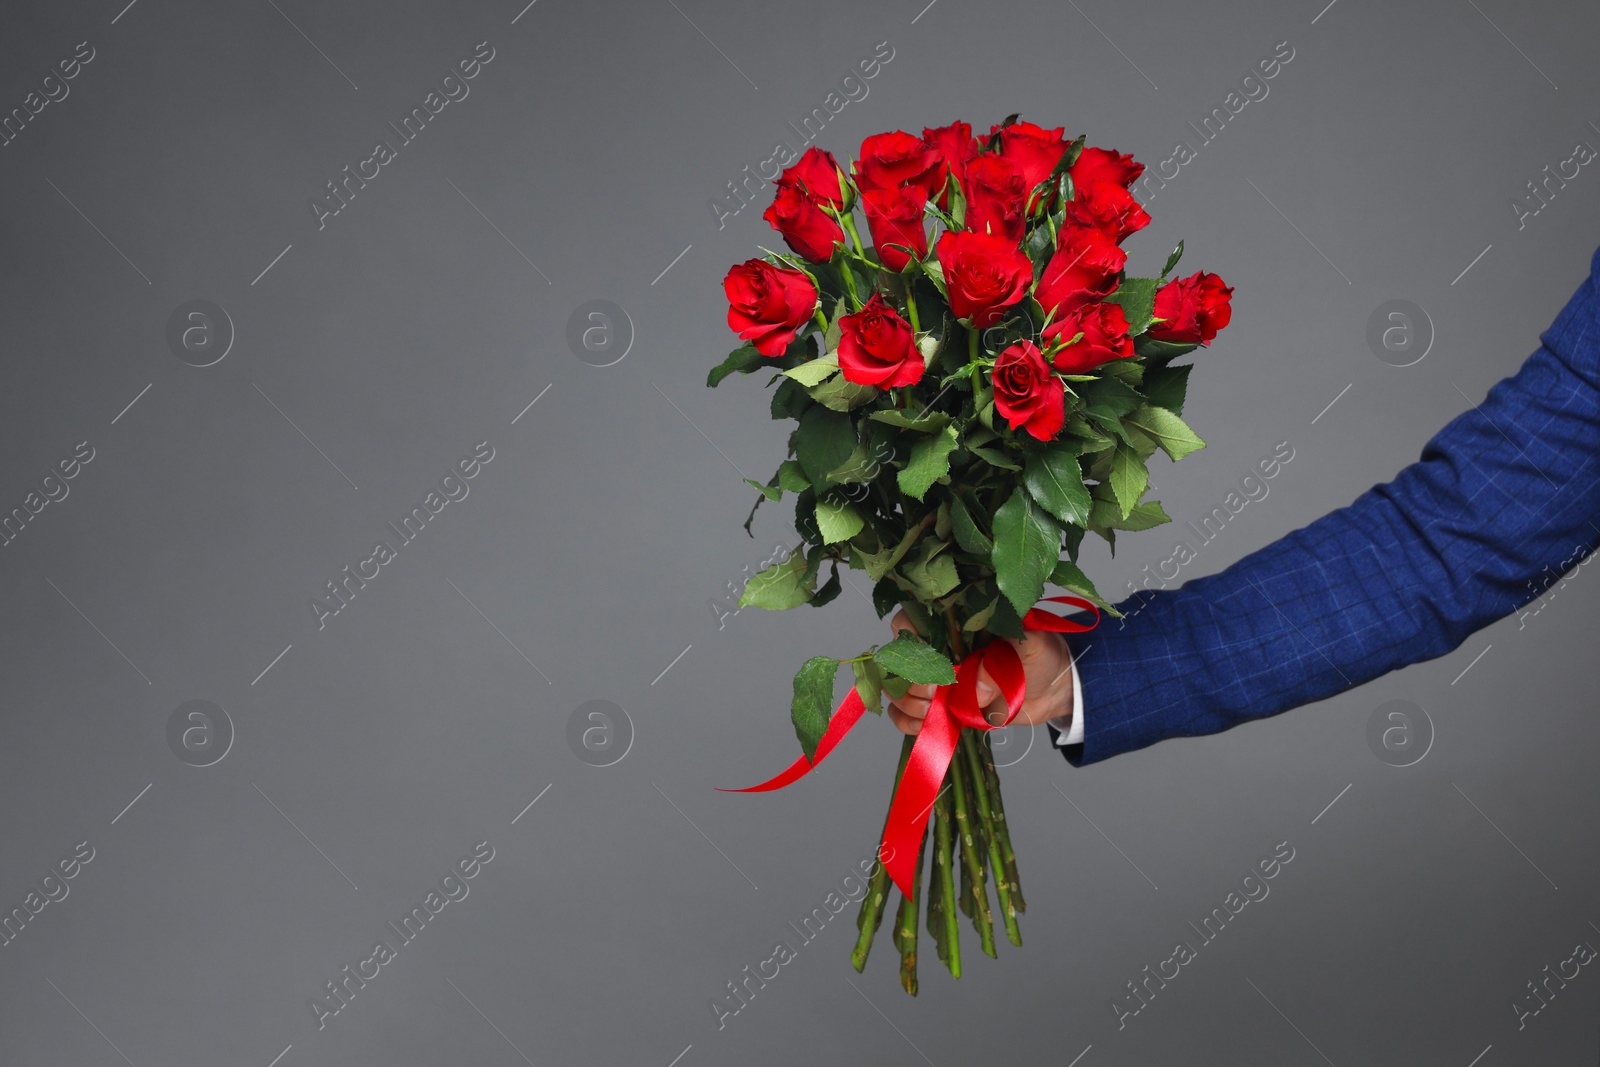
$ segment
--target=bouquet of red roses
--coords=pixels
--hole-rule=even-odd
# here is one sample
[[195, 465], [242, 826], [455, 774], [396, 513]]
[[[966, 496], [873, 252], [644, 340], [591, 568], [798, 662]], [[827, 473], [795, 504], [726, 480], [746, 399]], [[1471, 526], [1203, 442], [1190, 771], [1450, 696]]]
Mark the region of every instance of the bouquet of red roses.
[[[933, 839], [925, 918], [942, 962], [959, 978], [958, 911], [971, 919], [986, 955], [996, 955], [990, 880], [1006, 937], [1020, 946], [1017, 916], [1024, 906], [988, 733], [996, 725], [974, 701], [977, 669], [984, 665], [1014, 717], [1025, 691], [1013, 646], [994, 635], [1022, 638], [1027, 630], [1080, 631], [1090, 627], [1037, 607], [1048, 581], [1073, 595], [1055, 598], [1092, 612], [1112, 611], [1075, 563], [1086, 531], [1107, 539], [1170, 521], [1157, 501], [1145, 501], [1148, 459], [1159, 449], [1175, 461], [1205, 445], [1181, 418], [1189, 368], [1173, 361], [1210, 341], [1229, 322], [1231, 289], [1204, 271], [1168, 281], [1184, 250], [1181, 241], [1156, 277], [1127, 277], [1122, 242], [1151, 220], [1128, 190], [1144, 167], [1120, 152], [1091, 147], [1012, 116], [979, 139], [967, 124], [870, 136], [847, 167], [814, 146], [784, 171], [766, 217], [791, 248], [733, 266], [725, 277], [729, 324], [745, 342], [707, 376], [711, 387], [733, 373], [772, 369], [771, 416], [797, 420], [785, 458], [755, 504], [792, 494], [804, 548], [749, 580], [739, 603], [773, 610], [827, 603], [840, 593], [840, 564], [866, 572], [880, 618], [899, 604], [918, 630], [850, 658], [814, 657], [795, 675], [791, 713], [803, 754], [787, 771], [751, 790], [779, 788], [808, 772], [861, 716], [913, 684], [937, 685], [922, 732], [905, 740], [875, 874], [862, 901], [854, 965], [863, 968], [893, 880], [904, 897], [894, 934], [905, 990], [915, 994], [919, 890], [927, 839]], [[833, 709], [836, 671], [848, 663], [855, 685]], [[871, 243], [858, 232], [856, 208], [864, 214]]]

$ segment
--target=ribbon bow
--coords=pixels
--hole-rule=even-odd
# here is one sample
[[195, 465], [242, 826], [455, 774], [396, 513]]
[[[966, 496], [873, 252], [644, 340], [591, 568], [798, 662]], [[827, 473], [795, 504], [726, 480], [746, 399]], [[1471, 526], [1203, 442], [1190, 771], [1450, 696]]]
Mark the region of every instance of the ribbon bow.
[[[962, 726], [980, 731], [999, 728], [987, 720], [975, 696], [979, 670], [985, 666], [1006, 702], [1007, 714], [1001, 726], [1009, 725], [1021, 709], [1026, 695], [1026, 680], [1019, 655], [1009, 643], [996, 640], [963, 658], [955, 667], [955, 683], [937, 687], [891, 803], [878, 854], [891, 879], [906, 897], [912, 897], [916, 858], [932, 808], [954, 754]], [[793, 783], [819, 764], [856, 724], [867, 709], [853, 686], [831, 717], [812, 760], [802, 754], [789, 767], [765, 782], [741, 789], [718, 789], [730, 792], [760, 792], [776, 790]], [[1089, 611], [1095, 618], [1086, 624], [1034, 607], [1022, 619], [1024, 630], [1080, 634], [1098, 625], [1099, 611], [1090, 601], [1071, 596], [1058, 596], [1041, 602], [1060, 602]]]

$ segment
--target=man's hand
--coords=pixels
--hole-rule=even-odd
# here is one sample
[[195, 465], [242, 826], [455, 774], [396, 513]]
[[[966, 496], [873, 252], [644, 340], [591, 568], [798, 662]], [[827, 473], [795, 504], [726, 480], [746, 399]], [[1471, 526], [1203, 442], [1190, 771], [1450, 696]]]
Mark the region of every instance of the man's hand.
[[[994, 640], [1006, 641], [1016, 649], [1023, 665], [1026, 683], [1026, 698], [1013, 723], [1033, 725], [1074, 713], [1071, 673], [1071, 654], [1061, 634], [1045, 631], [1029, 631], [1021, 641], [1001, 636]], [[889, 718], [903, 733], [915, 735], [919, 732], [927, 714], [935, 685], [911, 685], [903, 698], [888, 704]], [[976, 685], [976, 695], [989, 720], [997, 725], [1003, 722], [1007, 709], [1003, 698], [986, 669], [980, 667]], [[901, 610], [892, 618], [891, 627], [896, 636], [903, 632], [916, 633], [907, 615]]]

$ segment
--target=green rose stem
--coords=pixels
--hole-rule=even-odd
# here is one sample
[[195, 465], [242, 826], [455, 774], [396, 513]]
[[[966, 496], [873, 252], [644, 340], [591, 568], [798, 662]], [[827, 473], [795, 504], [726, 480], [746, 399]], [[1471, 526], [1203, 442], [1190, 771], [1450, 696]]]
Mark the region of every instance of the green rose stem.
[[995, 887], [1008, 939], [1014, 945], [1020, 947], [1022, 942], [1001, 848], [998, 839], [987, 789], [984, 784], [984, 774], [978, 756], [976, 741], [971, 730], [962, 730], [958, 744], [962, 752], [956, 757], [966, 765], [969, 780], [973, 781], [977, 812], [985, 828], [989, 865], [994, 873]]
[[1019, 913], [1025, 911], [1026, 904], [1021, 890], [1018, 868], [1007, 825], [998, 775], [989, 736], [986, 731], [978, 747], [979, 754], [990, 796], [992, 823], [995, 835], [999, 840], [1007, 878], [1010, 884], [1014, 906]]
[[[869, 881], [866, 895], [862, 899], [857, 922], [859, 933], [857, 941], [852, 953], [852, 962], [858, 973], [863, 971], [874, 937], [883, 917], [890, 881], [890, 877], [880, 855], [876, 870]], [[903, 738], [902, 749], [895, 777], [895, 786], [891, 793], [891, 798], [897, 790], [915, 740], [913, 736], [907, 735]]]
[[919, 844], [911, 895], [903, 898], [898, 914], [894, 939], [901, 954], [901, 984], [907, 993], [914, 996], [918, 993], [917, 967], [918, 917], [923, 861], [927, 834]]
[[977, 817], [971, 811], [969, 803], [969, 789], [971, 785], [964, 769], [964, 763], [958, 756], [950, 765], [955, 822], [961, 841], [961, 856], [968, 882], [971, 886], [975, 905], [971, 918], [979, 934], [982, 951], [992, 958], [997, 957], [982, 858], [975, 842], [973, 820]]
[[942, 928], [942, 943], [947, 967], [953, 978], [960, 978], [961, 966], [959, 939], [959, 920], [955, 897], [954, 844], [952, 832], [953, 807], [950, 795], [951, 790], [948, 786], [938, 794], [935, 804], [935, 875], [938, 879], [938, 907], [936, 916], [931, 889], [929, 910], [930, 926], [936, 917]]

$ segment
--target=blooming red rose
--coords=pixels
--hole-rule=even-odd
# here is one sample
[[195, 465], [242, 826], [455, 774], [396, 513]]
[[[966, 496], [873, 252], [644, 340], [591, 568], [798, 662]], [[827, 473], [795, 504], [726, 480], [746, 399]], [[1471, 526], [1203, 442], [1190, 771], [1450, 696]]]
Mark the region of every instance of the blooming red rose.
[[924, 207], [929, 196], [925, 189], [915, 185], [902, 188], [885, 188], [869, 187], [862, 191], [862, 203], [877, 256], [888, 270], [899, 272], [911, 261], [911, 257], [901, 246], [911, 247], [919, 261], [927, 253], [927, 238], [923, 223]]
[[1125, 188], [1130, 187], [1140, 176], [1145, 168], [1143, 164], [1134, 161], [1131, 155], [1096, 147], [1086, 147], [1069, 169], [1075, 188], [1099, 180], [1106, 180]]
[[1064, 386], [1054, 374], [1037, 347], [1025, 338], [1014, 343], [998, 355], [992, 373], [995, 408], [1008, 422], [1012, 429], [1022, 428], [1036, 439], [1048, 441], [1064, 426]]
[[839, 222], [827, 214], [796, 185], [780, 186], [774, 201], [763, 216], [783, 237], [786, 243], [803, 258], [815, 262], [826, 262], [831, 258], [835, 243], [843, 243], [844, 235]]
[[1211, 273], [1197, 272], [1192, 276], [1171, 281], [1157, 291], [1154, 300], [1154, 316], [1167, 321], [1152, 324], [1147, 331], [1152, 338], [1168, 342], [1208, 344], [1231, 320], [1231, 288], [1225, 285], [1220, 277]]
[[1102, 179], [1095, 179], [1079, 186], [1075, 182], [1074, 199], [1064, 208], [1064, 223], [1066, 227], [1091, 227], [1102, 231], [1119, 243], [1128, 236], [1149, 224], [1151, 219], [1130, 192], [1121, 185]]
[[959, 319], [970, 319], [975, 327], [982, 329], [999, 320], [1005, 308], [1018, 302], [1025, 296], [1032, 279], [1032, 264], [1013, 242], [1002, 236], [963, 231], [946, 231], [940, 236], [935, 252], [942, 269], [952, 313]]
[[888, 388], [913, 384], [920, 379], [925, 369], [924, 359], [915, 344], [912, 327], [875, 292], [862, 310], [838, 319], [841, 332], [838, 347], [838, 361], [845, 380], [856, 384]]
[[796, 186], [820, 206], [825, 204], [838, 211], [844, 207], [845, 199], [841, 191], [842, 171], [832, 154], [812, 145], [795, 164], [784, 170], [777, 183], [780, 187]]
[[1053, 355], [1052, 364], [1056, 370], [1071, 374], [1082, 374], [1110, 360], [1135, 356], [1133, 342], [1128, 333], [1128, 325], [1122, 306], [1110, 303], [1089, 303], [1076, 308], [1049, 325], [1043, 334], [1050, 341], [1068, 341], [1081, 332], [1081, 337]]
[[867, 187], [890, 188], [910, 184], [920, 185], [931, 192], [938, 175], [939, 154], [934, 148], [919, 138], [902, 131], [894, 131], [868, 137], [863, 141], [856, 167], [858, 185], [863, 189]]
[[923, 140], [937, 152], [939, 160], [932, 188], [937, 194], [937, 202], [941, 209], [948, 209], [948, 191], [945, 180], [952, 175], [958, 183], [962, 181], [967, 163], [980, 153], [983, 144], [972, 134], [970, 123], [958, 121], [944, 127], [923, 129]]
[[1009, 126], [992, 128], [991, 137], [997, 130], [1000, 136], [999, 153], [1002, 158], [1016, 166], [1022, 177], [1027, 194], [1048, 177], [1068, 148], [1069, 142], [1063, 138], [1063, 128], [1046, 130], [1030, 122], [1017, 122]]
[[1024, 202], [1028, 189], [1019, 170], [1000, 156], [984, 153], [967, 164], [962, 181], [962, 189], [967, 201], [965, 227], [974, 232], [999, 234], [1007, 237], [1014, 243], [1020, 242], [1026, 228]]
[[724, 289], [729, 302], [728, 323], [741, 339], [752, 342], [757, 351], [768, 357], [782, 356], [802, 325], [813, 315], [818, 303], [818, 293], [810, 279], [800, 271], [777, 267], [763, 260], [752, 259], [731, 267], [724, 280]]
[[1117, 276], [1124, 268], [1127, 256], [1114, 240], [1097, 229], [1078, 228], [1061, 231], [1057, 250], [1042, 272], [1035, 293], [1036, 299], [1048, 314], [1053, 308], [1058, 316], [1081, 305], [1109, 295], [1117, 286]]

